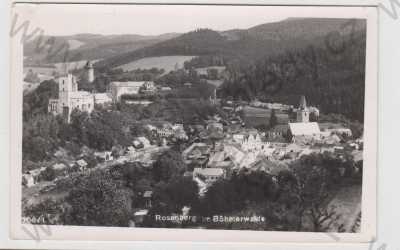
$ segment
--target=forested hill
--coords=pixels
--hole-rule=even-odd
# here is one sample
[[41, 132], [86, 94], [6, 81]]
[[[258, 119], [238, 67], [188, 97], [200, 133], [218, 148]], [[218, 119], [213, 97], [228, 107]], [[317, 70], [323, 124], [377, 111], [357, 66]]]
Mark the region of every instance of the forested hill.
[[[65, 60], [71, 61], [88, 60], [102, 59], [114, 56], [155, 44], [162, 41], [181, 35], [176, 33], [167, 33], [156, 36], [144, 36], [135, 34], [119, 35], [80, 34], [68, 36], [40, 36], [26, 43], [24, 47], [25, 64], [32, 65], [40, 65], [61, 62]], [[68, 58], [64, 58], [68, 50]]]
[[98, 67], [116, 67], [146, 57], [176, 55], [220, 55], [229, 60], [234, 59], [238, 59], [244, 61], [252, 61], [257, 60], [265, 56], [277, 55], [291, 49], [299, 49], [311, 45], [320, 45], [324, 43], [328, 36], [346, 35], [361, 30], [365, 30], [365, 20], [357, 19], [314, 19], [288, 19], [280, 22], [263, 24], [244, 30], [231, 30], [218, 32], [208, 29], [201, 29], [187, 33], [171, 39], [133, 51], [108, 58], [95, 64]]
[[331, 36], [321, 45], [310, 45], [301, 49], [292, 49], [278, 55], [267, 57], [250, 64], [229, 64], [227, 68], [229, 76], [222, 86], [219, 95], [238, 99], [251, 100], [256, 98], [265, 101], [275, 101], [298, 105], [299, 96], [304, 95], [308, 98], [306, 103], [319, 107], [323, 113], [338, 113], [359, 121], [363, 121], [364, 113], [365, 62], [366, 36], [365, 29], [348, 34], [335, 36]]

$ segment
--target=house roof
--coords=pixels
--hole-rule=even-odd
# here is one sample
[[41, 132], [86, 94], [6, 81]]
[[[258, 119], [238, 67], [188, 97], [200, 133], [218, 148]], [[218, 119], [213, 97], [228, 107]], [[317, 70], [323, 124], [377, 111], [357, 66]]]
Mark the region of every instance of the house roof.
[[148, 210], [146, 209], [142, 209], [144, 210], [140, 210], [134, 213], [134, 216], [144, 216], [148, 214]]
[[219, 168], [195, 168], [193, 172], [193, 174], [199, 174], [205, 176], [219, 176], [223, 175], [224, 172], [223, 169]]
[[87, 162], [85, 160], [81, 159], [76, 162], [79, 166], [83, 167], [86, 166], [87, 166]]
[[319, 128], [318, 123], [314, 122], [298, 122], [296, 123], [289, 123], [289, 127], [291, 132], [293, 136], [312, 135], [320, 134], [321, 133]]
[[145, 137], [138, 137], [137, 140], [143, 144], [148, 144], [151, 142]]
[[250, 168], [254, 170], [257, 170], [264, 171], [272, 175], [277, 175], [282, 171], [287, 170], [289, 169], [287, 165], [274, 161], [270, 161], [264, 157], [262, 158], [250, 165]]
[[218, 162], [224, 161], [226, 157], [225, 158], [225, 153], [222, 151], [218, 151], [220, 152], [217, 152], [210, 157], [209, 159], [209, 163]]
[[66, 168], [66, 165], [62, 163], [56, 163], [58, 164], [54, 164], [53, 167], [52, 165], [53, 169], [58, 170]]
[[95, 93], [94, 96], [95, 99], [109, 99], [111, 98], [109, 93]]
[[84, 91], [78, 91], [74, 92], [70, 92], [70, 98], [75, 98], [79, 99], [84, 98], [93, 98], [93, 96], [90, 92]]
[[150, 198], [152, 196], [153, 192], [154, 191], [145, 191], [143, 195], [143, 197], [148, 198]]

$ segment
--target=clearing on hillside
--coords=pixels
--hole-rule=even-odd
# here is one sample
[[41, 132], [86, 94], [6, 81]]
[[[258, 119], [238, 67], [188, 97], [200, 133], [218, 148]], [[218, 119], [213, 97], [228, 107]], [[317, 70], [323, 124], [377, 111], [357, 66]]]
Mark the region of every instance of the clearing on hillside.
[[155, 68], [164, 69], [166, 73], [171, 72], [169, 71], [174, 70], [177, 64], [178, 68], [183, 68], [184, 62], [189, 61], [195, 57], [197, 56], [161, 56], [159, 57], [148, 57], [137, 60], [117, 67], [117, 68], [121, 68], [125, 71], [129, 71], [139, 69], [148, 69]]

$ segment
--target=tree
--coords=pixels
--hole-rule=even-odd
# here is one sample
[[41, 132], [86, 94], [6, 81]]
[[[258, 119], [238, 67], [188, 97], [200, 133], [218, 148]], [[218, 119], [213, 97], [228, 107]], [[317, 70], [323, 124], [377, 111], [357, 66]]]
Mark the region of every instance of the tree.
[[171, 149], [163, 153], [157, 160], [153, 165], [152, 172], [153, 170], [153, 176], [156, 181], [163, 181], [167, 182], [172, 178], [179, 176], [185, 172], [186, 170], [186, 165], [183, 161], [183, 159], [180, 152]]
[[269, 121], [269, 127], [272, 128], [276, 126], [278, 122], [277, 117], [275, 111], [275, 109], [272, 109]]
[[29, 118], [33, 117], [38, 114], [47, 114], [49, 99], [58, 97], [58, 84], [53, 80], [48, 80], [41, 82], [39, 86], [33, 91], [24, 96], [23, 101], [23, 113], [24, 123]]
[[227, 213], [244, 208], [244, 202], [238, 198], [234, 185], [229, 180], [225, 180], [221, 179], [216, 182], [209, 188], [205, 194], [204, 198], [201, 202], [201, 207], [200, 212], [205, 215], [211, 215]]
[[45, 170], [40, 173], [39, 178], [40, 179], [46, 181], [53, 181], [55, 179], [56, 175], [56, 173], [53, 167], [52, 166], [48, 166]]
[[[295, 215], [301, 218], [297, 226], [296, 230], [304, 230], [304, 225], [300, 222], [309, 221], [312, 227], [308, 230], [319, 231], [327, 231], [330, 226], [340, 217], [334, 207], [328, 206], [330, 197], [331, 198], [338, 186], [346, 180], [345, 176], [353, 172], [355, 163], [350, 159], [342, 159], [335, 157], [333, 154], [326, 153], [322, 154], [313, 154], [302, 157], [292, 164], [292, 172], [282, 172], [278, 177], [278, 184], [280, 189], [278, 201], [285, 206], [285, 209], [293, 210]], [[351, 178], [357, 179], [357, 175]]]
[[40, 77], [39, 79], [38, 74], [33, 72], [31, 68], [26, 75], [24, 79], [25, 82], [33, 83], [37, 83], [40, 82]]
[[47, 198], [39, 203], [28, 206], [23, 209], [23, 216], [31, 219], [32, 224], [58, 225], [64, 224], [63, 218], [64, 214], [63, 215], [64, 207], [62, 202], [49, 198]]
[[154, 192], [154, 199], [155, 203], [163, 203], [167, 207], [169, 211], [174, 212], [181, 212], [181, 209], [185, 206], [193, 207], [194, 206], [198, 206], [199, 201], [198, 196], [199, 189], [197, 185], [191, 178], [187, 177], [176, 177], [178, 178], [171, 179], [168, 183], [162, 182], [157, 185]]
[[128, 226], [129, 220], [131, 217], [131, 206], [132, 196], [123, 186], [120, 182], [113, 180], [112, 176], [108, 172], [98, 171], [93, 171], [86, 177], [80, 177], [75, 181], [74, 186], [66, 198], [66, 200], [70, 206], [66, 220], [66, 224], [74, 225], [97, 226]]
[[315, 112], [310, 112], [309, 118], [310, 122], [317, 122], [318, 121], [318, 117]]

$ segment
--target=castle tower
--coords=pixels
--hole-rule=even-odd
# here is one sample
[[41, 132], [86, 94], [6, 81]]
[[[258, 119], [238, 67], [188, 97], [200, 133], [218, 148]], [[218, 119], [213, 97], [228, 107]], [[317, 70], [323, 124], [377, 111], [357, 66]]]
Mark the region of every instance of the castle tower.
[[301, 96], [298, 110], [297, 111], [297, 117], [296, 121], [299, 122], [309, 122], [309, 115], [310, 113], [308, 108], [307, 108], [305, 96], [303, 96], [305, 95]]
[[71, 74], [66, 74], [68, 75], [59, 78], [58, 81], [59, 85], [58, 114], [62, 114], [67, 117], [68, 117], [69, 120], [69, 115], [71, 111], [70, 108], [71, 104], [70, 101], [71, 93], [73, 92], [77, 92], [78, 90], [78, 85], [75, 77]]
[[86, 80], [90, 83], [92, 83], [94, 80], [94, 70], [93, 65], [91, 61], [87, 61], [86, 65], [85, 66], [86, 76]]

